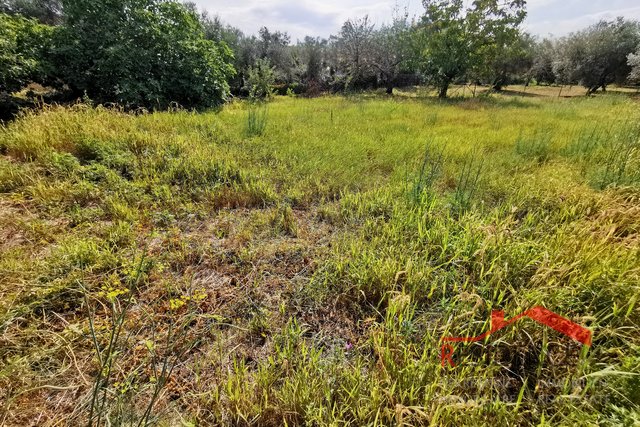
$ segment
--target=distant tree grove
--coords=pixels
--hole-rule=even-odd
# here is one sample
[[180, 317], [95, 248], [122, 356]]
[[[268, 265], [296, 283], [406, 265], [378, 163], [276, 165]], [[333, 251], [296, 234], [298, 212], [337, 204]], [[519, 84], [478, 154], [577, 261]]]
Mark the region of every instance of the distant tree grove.
[[510, 84], [583, 85], [588, 95], [612, 85], [640, 84], [640, 22], [621, 18], [601, 22], [561, 38], [540, 40], [525, 32], [521, 26], [526, 17], [526, 0], [476, 0], [470, 3], [462, 0], [423, 0], [423, 15], [412, 19], [405, 13], [395, 12], [389, 23], [377, 27], [366, 17], [346, 21], [337, 34], [326, 39], [308, 37], [293, 43], [288, 33], [262, 27], [255, 35], [249, 35], [197, 9], [196, 4], [165, 0], [0, 0], [0, 103], [32, 83], [38, 83], [69, 99], [86, 96], [96, 102], [116, 104], [125, 108], [165, 109], [173, 104], [188, 108], [207, 108], [222, 104], [231, 96], [269, 97], [271, 93], [308, 94], [382, 88], [390, 95], [396, 87], [423, 84], [435, 86], [440, 97], [447, 97], [452, 84], [485, 85], [498, 92]]

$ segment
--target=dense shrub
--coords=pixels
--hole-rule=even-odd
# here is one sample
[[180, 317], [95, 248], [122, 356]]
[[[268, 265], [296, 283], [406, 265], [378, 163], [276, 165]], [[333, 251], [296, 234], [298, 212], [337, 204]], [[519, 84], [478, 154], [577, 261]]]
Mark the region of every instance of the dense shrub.
[[205, 39], [203, 30], [197, 16], [182, 5], [174, 1], [150, 0], [127, 0], [116, 2], [105, 0], [90, 1], [84, 0], [65, 0], [64, 5], [65, 23], [55, 40], [54, 59], [60, 83], [64, 83], [78, 96], [85, 94], [99, 102], [114, 102], [129, 108], [163, 109], [175, 102], [184, 107], [208, 107], [218, 105], [224, 101], [229, 91], [227, 80], [235, 73], [230, 63], [232, 54], [226, 45]]
[[19, 16], [11, 16], [0, 13], [0, 92], [15, 92], [31, 81], [38, 81], [44, 76], [46, 66], [43, 57], [51, 38], [52, 28]]

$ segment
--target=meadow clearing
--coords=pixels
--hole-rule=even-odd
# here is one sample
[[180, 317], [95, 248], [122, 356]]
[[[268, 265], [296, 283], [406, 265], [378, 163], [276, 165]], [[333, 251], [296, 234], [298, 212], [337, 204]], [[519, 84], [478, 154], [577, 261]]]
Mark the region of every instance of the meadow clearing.
[[[492, 96], [445, 100], [411, 94], [389, 97], [372, 94], [313, 98], [276, 97], [264, 110], [237, 101], [208, 114], [177, 111], [134, 115], [87, 105], [45, 108], [0, 127], [0, 425], [97, 425], [379, 426], [396, 425], [633, 425], [640, 422], [640, 236], [640, 117], [637, 99], [628, 94], [600, 94], [596, 97]], [[540, 304], [594, 331], [591, 349], [527, 319], [479, 344], [456, 344], [456, 367], [441, 367], [440, 338], [446, 335], [471, 336], [488, 330], [491, 309], [504, 309], [508, 318]]]

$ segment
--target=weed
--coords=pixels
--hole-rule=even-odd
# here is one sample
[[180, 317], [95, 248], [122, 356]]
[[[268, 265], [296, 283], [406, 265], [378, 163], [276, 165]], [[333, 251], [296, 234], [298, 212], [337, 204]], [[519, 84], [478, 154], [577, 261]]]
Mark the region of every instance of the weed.
[[432, 144], [428, 144], [425, 150], [419, 174], [414, 181], [411, 196], [412, 202], [416, 204], [429, 204], [433, 199], [435, 190], [434, 186], [442, 171], [444, 160], [444, 148], [438, 151], [433, 149]]
[[458, 216], [468, 211], [471, 207], [479, 187], [484, 161], [483, 157], [479, 159], [473, 154], [465, 158], [462, 167], [453, 196], [452, 212]]
[[251, 103], [248, 108], [246, 126], [246, 130], [245, 132], [248, 137], [262, 136], [266, 128], [268, 120], [268, 111], [267, 104], [259, 102], [257, 103]]

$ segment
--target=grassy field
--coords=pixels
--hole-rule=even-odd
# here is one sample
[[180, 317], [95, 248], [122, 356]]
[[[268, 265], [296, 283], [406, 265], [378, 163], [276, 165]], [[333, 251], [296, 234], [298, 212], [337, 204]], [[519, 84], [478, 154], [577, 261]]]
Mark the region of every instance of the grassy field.
[[[135, 115], [81, 105], [26, 114], [0, 131], [0, 425], [117, 425], [360, 426], [407, 425], [633, 425], [640, 422], [640, 117], [637, 100], [621, 94], [577, 98], [497, 96], [443, 101], [413, 95], [390, 97], [368, 96], [276, 99], [263, 109], [237, 102], [211, 113], [171, 112]], [[479, 344], [456, 344], [455, 367], [441, 367], [440, 340], [445, 335], [472, 336], [488, 330], [491, 309], [504, 309], [508, 318], [540, 304], [594, 331], [591, 349], [527, 319]]]

